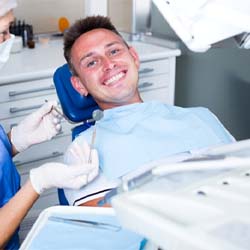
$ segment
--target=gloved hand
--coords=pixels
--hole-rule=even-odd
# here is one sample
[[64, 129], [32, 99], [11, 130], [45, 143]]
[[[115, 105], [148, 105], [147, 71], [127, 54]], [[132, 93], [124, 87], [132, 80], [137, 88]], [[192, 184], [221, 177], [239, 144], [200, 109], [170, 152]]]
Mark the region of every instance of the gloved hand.
[[11, 133], [11, 142], [15, 147], [17, 151], [21, 152], [23, 151], [32, 145], [48, 140], [49, 140], [58, 133], [61, 129], [61, 116], [54, 110], [52, 110], [53, 106], [57, 106], [57, 101], [51, 101], [46, 103], [40, 108], [28, 116], [16, 126], [12, 128]]
[[[70, 152], [74, 155], [76, 160], [73, 165], [67, 165], [60, 163], [47, 163], [37, 168], [30, 171], [30, 180], [33, 187], [38, 194], [40, 194], [45, 190], [53, 187], [60, 188], [65, 188], [78, 189], [87, 184], [91, 181], [98, 175], [99, 165], [99, 160], [97, 152], [94, 148], [90, 151], [89, 145], [87, 143], [82, 147], [78, 146], [80, 145], [75, 144], [71, 147]], [[91, 163], [87, 163], [89, 154], [91, 151]]]

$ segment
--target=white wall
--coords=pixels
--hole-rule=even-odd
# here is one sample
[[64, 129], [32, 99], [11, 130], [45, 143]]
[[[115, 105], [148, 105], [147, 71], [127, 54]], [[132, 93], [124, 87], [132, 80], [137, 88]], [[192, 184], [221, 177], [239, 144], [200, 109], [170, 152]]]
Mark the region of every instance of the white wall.
[[69, 20], [71, 24], [76, 20], [89, 15], [101, 14], [102, 15], [109, 15], [112, 21], [115, 25], [120, 31], [131, 32], [132, 22], [131, 24], [132, 16], [131, 10], [132, 8], [132, 0], [18, 0], [18, 6], [15, 10], [15, 15], [18, 20], [25, 20], [26, 23], [33, 25], [34, 33], [41, 33], [58, 32], [58, 21], [60, 17], [65, 17]]
[[106, 16], [107, 14], [107, 0], [85, 0], [85, 16], [92, 15], [102, 15]]
[[66, 17], [72, 24], [76, 20], [84, 16], [85, 10], [85, 4], [84, 0], [18, 0], [18, 6], [14, 12], [17, 19], [23, 20], [27, 23], [33, 25], [34, 33], [42, 33], [53, 32], [58, 31], [58, 19], [61, 17]]
[[[131, 8], [132, 10], [133, 1], [131, 0], [108, 0], [108, 15], [110, 16], [113, 23], [119, 31], [128, 32], [130, 32], [132, 27], [132, 13]], [[142, 1], [144, 0], [139, 0]]]

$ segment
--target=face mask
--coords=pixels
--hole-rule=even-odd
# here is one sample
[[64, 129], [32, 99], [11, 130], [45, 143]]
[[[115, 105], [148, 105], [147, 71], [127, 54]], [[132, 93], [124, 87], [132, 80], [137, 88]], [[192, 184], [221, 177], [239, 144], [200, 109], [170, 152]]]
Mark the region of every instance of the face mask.
[[10, 37], [10, 38], [5, 41], [2, 43], [0, 43], [0, 69], [2, 68], [4, 64], [8, 61], [12, 45], [13, 45], [14, 39], [15, 37], [12, 33]]

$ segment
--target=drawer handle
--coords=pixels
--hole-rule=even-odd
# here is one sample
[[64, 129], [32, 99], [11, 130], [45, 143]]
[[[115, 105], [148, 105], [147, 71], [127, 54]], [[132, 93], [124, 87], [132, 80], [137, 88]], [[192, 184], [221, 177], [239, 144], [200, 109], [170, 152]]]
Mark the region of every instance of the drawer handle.
[[140, 84], [139, 83], [138, 88], [141, 89], [147, 88], [154, 85], [154, 83], [148, 82], [144, 82]]
[[10, 113], [16, 113], [24, 111], [32, 110], [33, 109], [37, 109], [41, 107], [43, 105], [35, 105], [26, 107], [19, 108], [15, 107], [11, 107], [9, 110]]
[[14, 161], [14, 164], [17, 166], [21, 166], [19, 165], [34, 163], [38, 161], [46, 160], [60, 156], [64, 155], [63, 154], [63, 152], [56, 152], [58, 151], [54, 152], [53, 153], [46, 156], [44, 156], [39, 158], [33, 159], [35, 160], [23, 161], [24, 162], [18, 161]]
[[144, 74], [149, 73], [154, 71], [154, 68], [145, 68], [140, 70], [139, 69], [139, 74]]
[[55, 88], [55, 86], [53, 85], [51, 85], [47, 87], [33, 89], [21, 91], [9, 91], [9, 96], [11, 97], [21, 95], [32, 93], [33, 93], [49, 90], [54, 90]]

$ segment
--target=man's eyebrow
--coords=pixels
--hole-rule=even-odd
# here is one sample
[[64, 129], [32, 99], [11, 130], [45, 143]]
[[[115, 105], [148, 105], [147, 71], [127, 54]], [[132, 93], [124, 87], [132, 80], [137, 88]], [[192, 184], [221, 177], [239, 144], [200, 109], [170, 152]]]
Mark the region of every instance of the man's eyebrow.
[[[95, 53], [94, 52], [90, 52], [88, 53], [85, 55], [84, 55], [80, 58], [80, 62], [84, 60], [89, 57], [93, 56]], [[123, 43], [119, 41], [115, 41], [110, 43], [109, 43], [105, 45], [105, 49], [106, 48], [110, 47], [116, 44], [121, 44], [122, 46]]]
[[80, 58], [80, 62], [87, 58], [92, 56], [94, 53], [95, 52], [91, 52], [87, 53], [86, 55], [84, 55]]
[[104, 46], [106, 47], [110, 47], [116, 44], [123, 44], [123, 43], [119, 41], [115, 41], [110, 43], [109, 43]]

